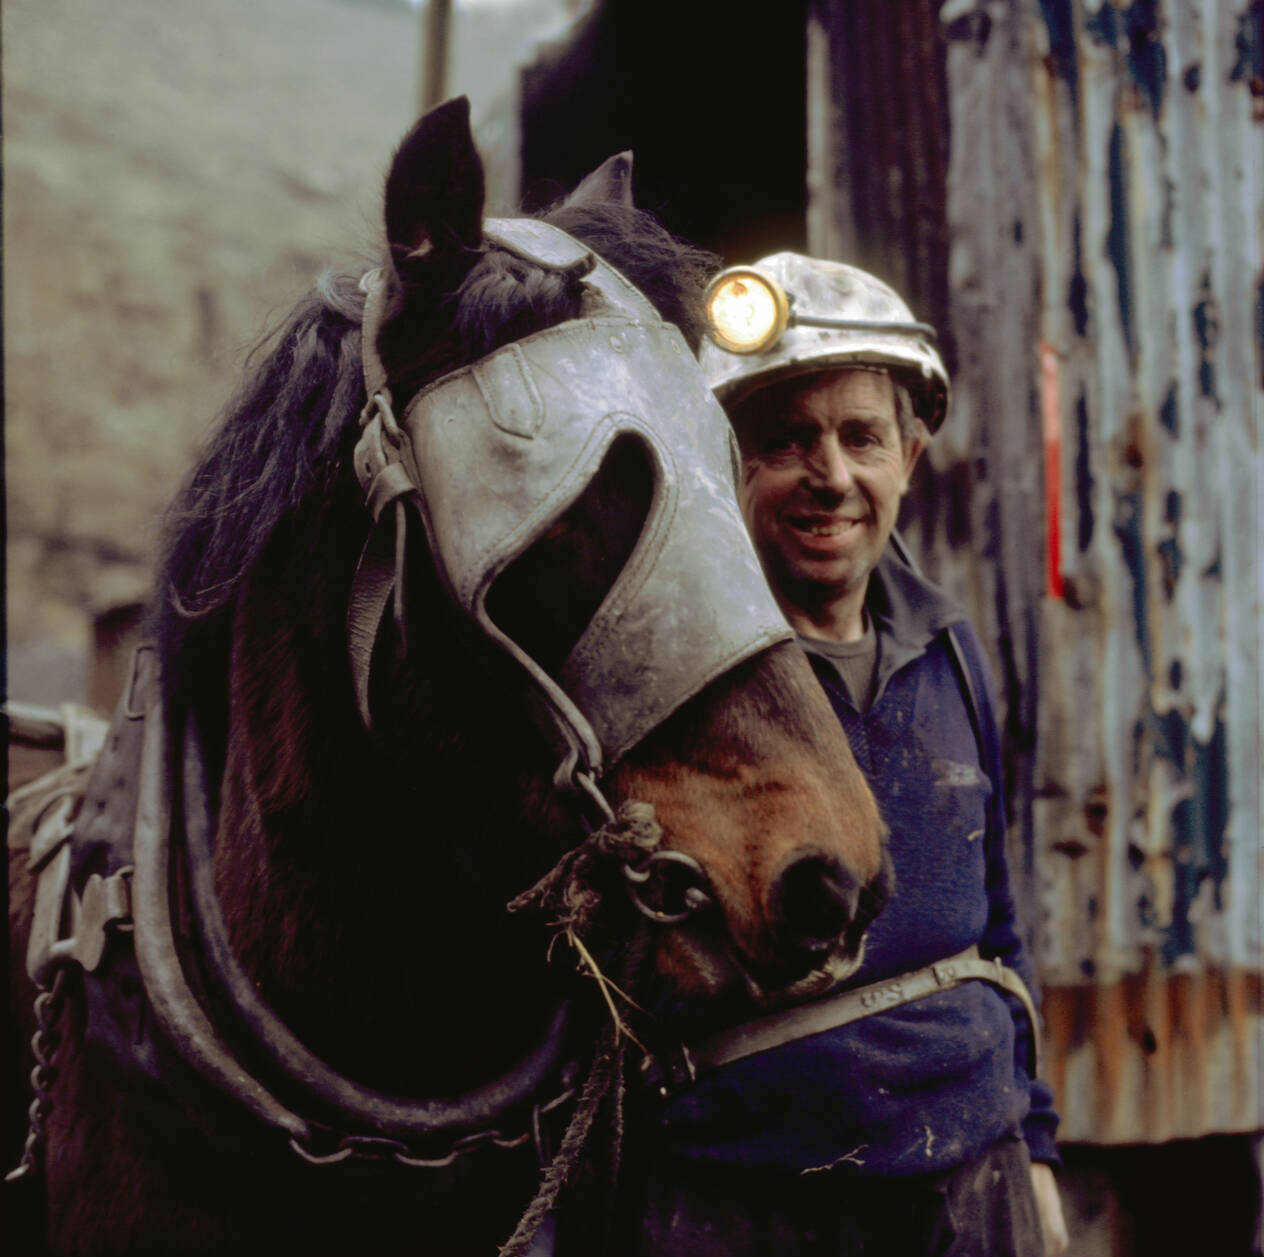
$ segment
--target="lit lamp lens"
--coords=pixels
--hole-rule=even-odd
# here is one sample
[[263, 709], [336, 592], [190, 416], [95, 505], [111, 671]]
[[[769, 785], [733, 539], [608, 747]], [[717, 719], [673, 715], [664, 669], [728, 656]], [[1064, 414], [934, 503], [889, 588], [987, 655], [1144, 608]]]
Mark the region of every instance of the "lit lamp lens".
[[788, 317], [788, 302], [779, 288], [753, 270], [735, 268], [723, 272], [712, 281], [706, 296], [709, 331], [716, 343], [729, 352], [743, 354], [758, 353], [776, 343], [786, 328]]

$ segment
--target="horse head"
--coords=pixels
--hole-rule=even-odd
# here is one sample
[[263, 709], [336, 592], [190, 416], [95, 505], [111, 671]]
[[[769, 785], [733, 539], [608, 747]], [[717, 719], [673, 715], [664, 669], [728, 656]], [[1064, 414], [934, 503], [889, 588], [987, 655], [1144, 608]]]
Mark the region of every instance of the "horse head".
[[[474, 624], [520, 666], [508, 683], [546, 713], [545, 742], [557, 756], [548, 779], [565, 791], [600, 763], [609, 800], [648, 802], [662, 827], [664, 848], [684, 858], [659, 865], [674, 909], [684, 907], [692, 877], [694, 911], [648, 910], [645, 915], [678, 918], [654, 934], [652, 972], [660, 1009], [712, 1019], [830, 985], [856, 968], [865, 928], [887, 892], [881, 821], [836, 719], [770, 597], [732, 500], [733, 448], [724, 415], [696, 377], [675, 324], [697, 345], [692, 288], [699, 263], [630, 205], [630, 156], [613, 157], [538, 225], [482, 219], [482, 173], [462, 100], [425, 116], [400, 148], [387, 180], [385, 213], [391, 261], [375, 281], [368, 392], [385, 385], [411, 442], [409, 474], [394, 483], [415, 489], [430, 543], [419, 584], [438, 582]], [[583, 329], [524, 371], [520, 350], [496, 353], [512, 341], [543, 345], [547, 328]], [[555, 794], [532, 824], [554, 836], [574, 831], [557, 813]], [[548, 423], [570, 428], [553, 453], [541, 452]], [[509, 512], [498, 533], [475, 522], [500, 508]], [[412, 616], [397, 617], [396, 649]], [[373, 498], [373, 468], [360, 477]], [[470, 372], [458, 389], [451, 372]], [[408, 669], [402, 652], [392, 676]]]

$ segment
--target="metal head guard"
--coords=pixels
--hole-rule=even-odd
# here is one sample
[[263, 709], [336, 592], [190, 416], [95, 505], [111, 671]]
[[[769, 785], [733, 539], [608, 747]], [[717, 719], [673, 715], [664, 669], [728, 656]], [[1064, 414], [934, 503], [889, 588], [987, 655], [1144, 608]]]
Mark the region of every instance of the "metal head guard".
[[[375, 350], [384, 292], [380, 277], [369, 277], [363, 341], [369, 401], [354, 466], [376, 520], [390, 503], [413, 502], [422, 518], [437, 569], [460, 609], [522, 666], [544, 703], [565, 755], [558, 780], [583, 770], [596, 777], [688, 699], [737, 663], [792, 635], [770, 592], [740, 515], [735, 496], [736, 449], [726, 417], [708, 387], [684, 339], [623, 276], [598, 258], [585, 280], [582, 317], [528, 336], [440, 379], [419, 392], [396, 422]], [[647, 517], [630, 558], [555, 678], [494, 624], [486, 609], [487, 592], [503, 569], [542, 536], [585, 490], [614, 441], [630, 433], [648, 450], [656, 478]], [[485, 238], [531, 261], [555, 268], [582, 261], [590, 252], [571, 236], [540, 221], [488, 220]], [[351, 637], [376, 636], [390, 577], [368, 594], [372, 612], [358, 615], [353, 592]], [[367, 676], [356, 681], [367, 721]]]
[[714, 279], [707, 293], [709, 336], [698, 355], [705, 374], [720, 401], [731, 407], [758, 389], [784, 379], [850, 363], [886, 367], [911, 392], [915, 411], [933, 435], [942, 424], [949, 402], [949, 379], [934, 343], [934, 328], [915, 321], [907, 305], [889, 286], [867, 272], [846, 264], [781, 251], [746, 267], [729, 268]]

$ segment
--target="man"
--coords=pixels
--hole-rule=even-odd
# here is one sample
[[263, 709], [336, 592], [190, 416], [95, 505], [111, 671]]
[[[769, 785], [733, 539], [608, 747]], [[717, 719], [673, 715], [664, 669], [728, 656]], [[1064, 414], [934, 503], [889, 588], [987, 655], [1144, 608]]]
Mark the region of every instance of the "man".
[[735, 426], [742, 458], [739, 500], [773, 591], [835, 707], [889, 826], [896, 892], [871, 929], [862, 969], [845, 985], [887, 984], [869, 1015], [726, 1064], [666, 1101], [655, 1125], [659, 1168], [650, 1185], [651, 1252], [738, 1253], [1034, 1256], [1062, 1252], [1067, 1242], [1051, 1166], [1057, 1163], [1050, 1089], [1035, 1078], [1033, 1027], [1023, 1006], [986, 981], [972, 980], [902, 1003], [891, 996], [891, 979], [933, 968], [973, 945], [1031, 983], [1005, 865], [1000, 748], [985, 655], [960, 610], [916, 571], [892, 532], [918, 456], [948, 410], [948, 381], [929, 328], [915, 322], [901, 298], [874, 277], [849, 266], [782, 253], [718, 277], [710, 291], [715, 343], [703, 345], [701, 364]]

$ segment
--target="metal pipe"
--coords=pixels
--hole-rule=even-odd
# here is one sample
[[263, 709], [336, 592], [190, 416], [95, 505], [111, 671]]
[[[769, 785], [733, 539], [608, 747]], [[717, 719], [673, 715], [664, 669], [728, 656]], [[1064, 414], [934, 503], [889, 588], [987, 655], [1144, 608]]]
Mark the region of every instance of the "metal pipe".
[[441, 102], [446, 97], [451, 23], [451, 0], [427, 0], [422, 13], [422, 29], [420, 53], [420, 111], [425, 112]]

